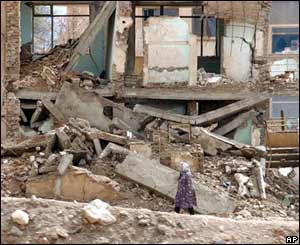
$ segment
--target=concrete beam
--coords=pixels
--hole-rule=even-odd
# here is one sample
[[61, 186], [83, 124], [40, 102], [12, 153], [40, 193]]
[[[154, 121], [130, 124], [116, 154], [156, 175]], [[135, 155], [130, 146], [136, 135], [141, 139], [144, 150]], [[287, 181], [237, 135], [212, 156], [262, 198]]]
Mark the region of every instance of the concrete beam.
[[[160, 164], [157, 160], [153, 160], [147, 159], [140, 155], [130, 153], [126, 158], [123, 163], [116, 165], [116, 172], [122, 176], [132, 180], [142, 185], [154, 190], [163, 195], [171, 199], [174, 199], [177, 191], [177, 183], [179, 175], [179, 172]], [[227, 195], [222, 195], [201, 184], [194, 181], [194, 183], [198, 205], [195, 210], [200, 213], [205, 214], [221, 214], [233, 212], [235, 205], [234, 201]]]
[[254, 106], [267, 100], [268, 98], [261, 96], [255, 96], [257, 97], [245, 99], [225, 106], [216, 110], [211, 111], [198, 116], [189, 116], [172, 113], [167, 112], [164, 110], [143, 105], [138, 104], [134, 107], [134, 111], [137, 112], [144, 113], [148, 115], [164, 119], [181, 123], [188, 123], [194, 125], [201, 125], [213, 123], [218, 121], [231, 115], [236, 113], [250, 108]]
[[239, 115], [231, 121], [226, 124], [223, 126], [213, 132], [219, 135], [225, 135], [233, 130], [237, 128], [246, 121], [250, 118], [251, 112], [252, 111], [248, 111], [248, 112], [243, 113]]
[[118, 96], [123, 98], [142, 99], [150, 99], [173, 100], [197, 101], [202, 100], [241, 100], [246, 98], [255, 97], [257, 96], [257, 93], [237, 92], [238, 93], [227, 92], [229, 93], [223, 92], [218, 93], [212, 90], [194, 89], [174, 89], [162, 88], [158, 89], [150, 88], [124, 88]]
[[47, 99], [48, 100], [55, 100], [57, 96], [57, 93], [51, 92], [44, 92], [32, 91], [24, 89], [21, 89], [16, 92], [16, 97], [19, 99], [37, 100]]

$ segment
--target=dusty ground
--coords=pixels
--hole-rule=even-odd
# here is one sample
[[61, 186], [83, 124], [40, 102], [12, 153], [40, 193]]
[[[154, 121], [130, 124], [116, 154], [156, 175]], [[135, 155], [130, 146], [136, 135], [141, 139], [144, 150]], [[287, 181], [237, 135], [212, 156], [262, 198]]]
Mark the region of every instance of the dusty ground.
[[[269, 221], [236, 221], [231, 219], [200, 215], [177, 214], [173, 213], [155, 212], [144, 209], [128, 209], [115, 207], [112, 212], [117, 218], [117, 222], [109, 226], [93, 225], [86, 223], [80, 215], [84, 203], [64, 202], [44, 199], [6, 198], [1, 199], [1, 243], [45, 243], [49, 242], [54, 243], [84, 243], [82, 244], [111, 243], [115, 244], [124, 243], [175, 243], [179, 244], [188, 243], [214, 243], [221, 240], [226, 243], [262, 244], [279, 244], [285, 242], [285, 236], [291, 235], [295, 235], [299, 236], [299, 231], [298, 222], [277, 220]], [[10, 216], [18, 207], [29, 214], [30, 220], [28, 225], [24, 227], [19, 226], [12, 221]], [[56, 235], [54, 231], [55, 228], [65, 231], [69, 235], [65, 238]], [[19, 230], [17, 233], [12, 231], [13, 225]], [[148, 220], [145, 224], [139, 221], [146, 218]]]

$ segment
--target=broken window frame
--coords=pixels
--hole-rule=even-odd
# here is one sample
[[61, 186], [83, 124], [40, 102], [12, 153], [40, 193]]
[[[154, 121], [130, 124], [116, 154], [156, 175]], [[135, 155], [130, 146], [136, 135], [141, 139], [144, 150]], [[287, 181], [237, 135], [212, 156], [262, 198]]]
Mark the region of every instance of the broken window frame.
[[[294, 58], [295, 57], [299, 57], [299, 53], [274, 53], [272, 52], [273, 46], [273, 28], [298, 28], [298, 33], [294, 33], [299, 35], [299, 24], [272, 24], [274, 25], [269, 25], [269, 31], [268, 46], [268, 50], [269, 56], [274, 57], [290, 57]], [[278, 34], [290, 34], [283, 31], [282, 33], [275, 33]]]
[[[35, 18], [47, 17], [51, 18], [51, 44], [50, 49], [54, 48], [54, 18], [61, 17], [88, 17], [89, 19], [89, 24], [91, 21], [91, 5], [88, 3], [60, 3], [62, 4], [57, 3], [53, 4], [49, 3], [36, 3], [32, 5], [32, 49], [33, 55], [43, 55], [46, 53], [37, 53], [35, 52], [34, 43], [34, 37], [35, 29], [34, 22]], [[60, 15], [54, 14], [54, 6], [65, 6], [68, 5], [88, 5], [89, 7], [89, 14], [75, 14], [77, 15], [66, 14]], [[42, 14], [36, 13], [35, 8], [35, 6], [50, 6], [50, 14]]]

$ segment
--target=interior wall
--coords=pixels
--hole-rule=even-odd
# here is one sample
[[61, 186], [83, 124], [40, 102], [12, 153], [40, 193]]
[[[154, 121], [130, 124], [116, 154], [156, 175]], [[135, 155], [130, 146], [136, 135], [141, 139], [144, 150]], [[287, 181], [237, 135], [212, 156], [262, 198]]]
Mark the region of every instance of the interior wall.
[[[74, 70], [79, 72], [88, 71], [92, 72], [96, 76], [100, 75], [105, 68], [106, 43], [106, 31], [102, 31], [98, 33], [98, 34], [95, 40], [91, 46], [87, 54], [80, 57], [78, 64], [75, 66]], [[32, 28], [32, 9], [23, 2], [21, 4], [21, 16], [20, 20], [21, 24], [21, 39], [22, 45], [26, 43], [31, 42], [33, 37]], [[102, 4], [95, 7], [91, 7], [91, 22], [100, 10], [102, 6]]]
[[222, 62], [222, 67], [225, 73], [228, 77], [241, 82], [247, 82], [251, 78], [252, 56], [252, 52], [249, 44], [253, 45], [254, 35], [254, 25], [243, 23], [238, 23], [230, 22], [225, 25], [225, 35], [223, 38], [223, 44], [222, 51], [223, 49]]

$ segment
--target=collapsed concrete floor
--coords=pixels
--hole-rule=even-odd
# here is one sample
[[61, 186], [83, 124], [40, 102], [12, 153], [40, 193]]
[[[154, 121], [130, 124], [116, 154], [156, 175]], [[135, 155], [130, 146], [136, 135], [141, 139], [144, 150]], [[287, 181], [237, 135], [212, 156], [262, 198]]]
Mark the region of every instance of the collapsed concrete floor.
[[[198, 215], [192, 216], [184, 214], [179, 215], [174, 213], [159, 212], [155, 212], [145, 209], [132, 209], [117, 207], [110, 208], [112, 214], [115, 218], [112, 224], [107, 225], [91, 224], [86, 220], [82, 214], [82, 208], [87, 205], [83, 203], [66, 202], [36, 198], [31, 199], [3, 197], [1, 200], [2, 211], [1, 212], [1, 243], [37, 243], [41, 244], [58, 243], [72, 244], [73, 243], [89, 244], [148, 243], [171, 243], [175, 244], [196, 243], [200, 244], [227, 243], [256, 244], [260, 243], [269, 244], [280, 244], [285, 243], [285, 236], [299, 236], [298, 222], [294, 221], [283, 221], [278, 219], [269, 221], [237, 221], [227, 218], [221, 218], [203, 215]], [[25, 212], [29, 215], [29, 221], [27, 225], [19, 225], [12, 220], [11, 215], [18, 208]], [[264, 234], [259, 237], [258, 234]]]

